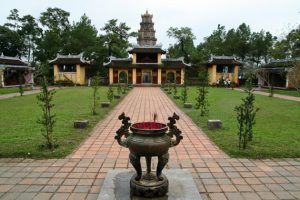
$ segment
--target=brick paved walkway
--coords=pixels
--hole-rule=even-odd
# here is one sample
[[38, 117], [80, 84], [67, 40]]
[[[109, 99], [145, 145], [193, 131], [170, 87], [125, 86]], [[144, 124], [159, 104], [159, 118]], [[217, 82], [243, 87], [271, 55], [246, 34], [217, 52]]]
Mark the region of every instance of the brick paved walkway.
[[64, 159], [41, 160], [21, 159], [0, 159], [0, 199], [40, 199], [44, 200], [51, 199], [96, 199], [108, 170], [115, 168], [131, 168], [128, 159], [128, 150], [120, 147], [114, 139], [115, 132], [121, 124], [116, 118], [123, 110], [135, 122], [139, 121], [150, 120], [151, 113], [158, 112], [158, 121], [167, 122], [167, 117], [172, 115], [175, 110], [180, 116], [178, 127], [182, 129], [184, 138], [180, 145], [170, 150], [170, 160], [167, 168], [185, 168], [190, 170], [201, 194], [204, 199], [214, 199], [218, 200], [227, 199], [300, 199], [300, 159], [275, 159], [262, 160], [236, 159], [230, 158], [220, 150], [207, 137], [184, 113], [180, 111], [168, 97], [158, 88], [135, 88], [129, 94], [111, 113], [107, 118], [96, 126], [91, 136], [71, 155]]

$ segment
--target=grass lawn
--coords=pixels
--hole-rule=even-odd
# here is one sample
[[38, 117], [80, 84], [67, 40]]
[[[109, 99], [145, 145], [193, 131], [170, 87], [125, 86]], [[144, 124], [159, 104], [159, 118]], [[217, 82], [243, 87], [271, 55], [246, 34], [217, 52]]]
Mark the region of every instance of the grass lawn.
[[[238, 150], [237, 124], [236, 115], [234, 111], [234, 106], [241, 104], [241, 98], [245, 96], [245, 93], [222, 88], [209, 88], [209, 101], [210, 105], [209, 110], [209, 116], [201, 117], [199, 115], [199, 111], [192, 109], [186, 109], [182, 108], [182, 103], [178, 100], [174, 100], [178, 106], [179, 106], [192, 118], [194, 122], [202, 128], [214, 142], [228, 154], [233, 157], [263, 158], [284, 157], [300, 157], [300, 103], [276, 98], [272, 98], [260, 95], [256, 95], [255, 106], [260, 108], [256, 118], [256, 124], [254, 127], [254, 139], [246, 150]], [[223, 121], [223, 128], [220, 130], [212, 131], [207, 129], [207, 119], [219, 119]], [[188, 91], [189, 96], [188, 101], [193, 103], [193, 107], [196, 104], [195, 99], [197, 92], [195, 87], [190, 87]], [[179, 88], [179, 93], [182, 91]]]
[[[110, 108], [97, 108], [98, 115], [94, 116], [91, 115], [90, 105], [92, 93], [92, 89], [85, 87], [76, 87], [57, 90], [54, 96], [54, 113], [56, 114], [57, 118], [54, 130], [54, 137], [59, 147], [53, 151], [42, 149], [41, 146], [45, 140], [41, 133], [41, 126], [36, 123], [37, 119], [42, 114], [41, 109], [37, 104], [36, 94], [20, 97], [16, 97], [3, 100], [0, 100], [0, 152], [0, 157], [19, 157], [42, 158], [57, 158], [64, 157], [72, 152], [89, 134], [91, 130], [99, 120], [104, 118], [104, 117], [118, 102], [115, 100]], [[73, 122], [78, 119], [89, 119], [89, 125], [87, 129], [73, 129]], [[106, 95], [107, 87], [101, 87], [99, 91], [101, 101], [108, 101]]]
[[[0, 95], [3, 94], [18, 93], [19, 93], [19, 88], [0, 88]], [[28, 88], [24, 88], [24, 92], [25, 91], [31, 90]]]

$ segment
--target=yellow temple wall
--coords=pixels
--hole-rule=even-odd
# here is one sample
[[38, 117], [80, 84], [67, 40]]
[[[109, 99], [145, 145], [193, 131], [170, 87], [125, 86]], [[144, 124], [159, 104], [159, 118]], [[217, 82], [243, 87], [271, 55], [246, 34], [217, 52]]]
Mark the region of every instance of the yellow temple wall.
[[137, 59], [136, 53], [133, 53], [132, 56], [132, 64], [136, 64], [136, 57]]

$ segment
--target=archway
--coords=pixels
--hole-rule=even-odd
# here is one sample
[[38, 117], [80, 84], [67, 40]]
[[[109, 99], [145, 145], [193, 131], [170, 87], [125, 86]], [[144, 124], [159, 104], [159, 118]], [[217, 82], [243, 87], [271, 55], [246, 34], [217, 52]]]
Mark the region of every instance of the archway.
[[175, 83], [175, 73], [173, 72], [168, 72], [166, 78], [167, 78], [167, 82], [170, 83]]
[[127, 83], [127, 73], [125, 71], [121, 71], [119, 74], [119, 83]]

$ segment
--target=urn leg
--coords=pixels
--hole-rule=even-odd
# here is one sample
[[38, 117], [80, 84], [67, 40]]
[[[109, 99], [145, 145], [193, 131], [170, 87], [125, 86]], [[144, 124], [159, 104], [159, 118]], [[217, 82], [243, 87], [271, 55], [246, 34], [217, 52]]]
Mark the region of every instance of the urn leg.
[[136, 171], [137, 175], [135, 179], [137, 180], [137, 181], [141, 179], [142, 174], [142, 170], [140, 160], [140, 156], [136, 154], [132, 153], [130, 153], [129, 156], [131, 164], [132, 164]]
[[161, 177], [162, 171], [163, 169], [168, 162], [169, 158], [169, 154], [167, 153], [159, 156], [158, 157], [158, 163], [156, 173], [158, 179], [160, 180], [164, 179]]
[[146, 158], [147, 172], [148, 175], [151, 171], [151, 156], [147, 156], [144, 158]]

